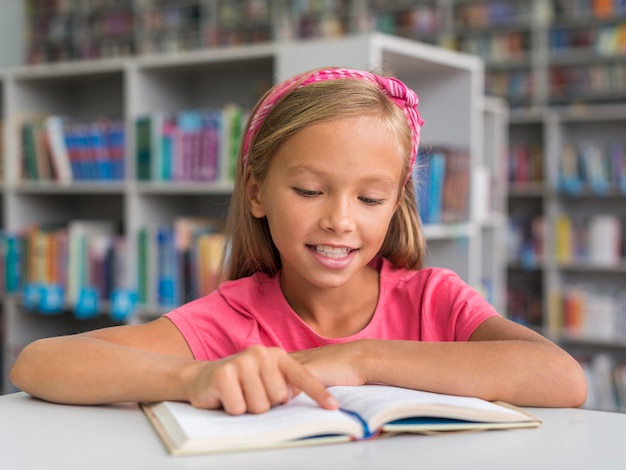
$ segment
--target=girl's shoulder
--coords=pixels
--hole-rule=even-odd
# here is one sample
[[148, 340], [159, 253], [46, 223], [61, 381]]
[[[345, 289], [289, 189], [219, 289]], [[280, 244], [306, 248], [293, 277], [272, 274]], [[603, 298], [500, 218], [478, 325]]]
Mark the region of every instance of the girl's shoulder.
[[258, 272], [249, 276], [233, 280], [224, 281], [219, 286], [217, 290], [223, 295], [239, 294], [249, 292], [255, 292], [260, 290], [271, 289], [279, 286], [279, 278], [278, 274], [272, 275], [262, 272]]
[[457, 273], [449, 269], [440, 267], [425, 267], [418, 269], [411, 269], [398, 267], [385, 258], [380, 258], [376, 266], [381, 278], [388, 282], [409, 283], [414, 283], [425, 284], [442, 282], [456, 284], [465, 284]]
[[217, 292], [223, 302], [240, 311], [256, 311], [262, 308], [264, 304], [275, 305], [283, 301], [283, 297], [278, 274], [270, 275], [260, 272], [258, 272], [250, 276], [234, 280], [224, 282], [218, 287]]

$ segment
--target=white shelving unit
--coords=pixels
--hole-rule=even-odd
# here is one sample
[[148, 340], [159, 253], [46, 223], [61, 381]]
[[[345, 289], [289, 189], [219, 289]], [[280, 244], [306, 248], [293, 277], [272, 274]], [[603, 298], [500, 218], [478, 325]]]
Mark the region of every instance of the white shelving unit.
[[[423, 144], [461, 147], [469, 152], [472, 170], [480, 167], [496, 180], [494, 200], [503, 197], [500, 181], [506, 112], [501, 103], [483, 100], [483, 65], [477, 58], [395, 37], [375, 33], [348, 37], [340, 40], [288, 41], [279, 43], [197, 51], [187, 53], [89, 62], [65, 63], [10, 69], [1, 73], [3, 115], [7, 125], [5, 129], [5, 175], [1, 193], [4, 229], [15, 232], [32, 222], [66, 223], [80, 218], [107, 218], [118, 222], [129, 245], [129, 269], [135, 273], [138, 229], [148, 223], [169, 223], [180, 215], [223, 217], [227, 210], [231, 186], [227, 184], [173, 184], [136, 181], [135, 154], [134, 120], [143, 114], [222, 106], [232, 102], [250, 108], [263, 91], [276, 82], [303, 70], [322, 65], [339, 65], [365, 69], [385, 67], [417, 91], [420, 96], [420, 112], [426, 122], [423, 131]], [[54, 183], [23, 182], [19, 180], [17, 122], [21, 115], [32, 112], [59, 114], [93, 120], [103, 115], [122, 118], [127, 123], [126, 180], [116, 183], [84, 183], [61, 186]], [[487, 279], [497, 293], [501, 290], [503, 262], [497, 248], [504, 218], [502, 202], [496, 202], [485, 215], [471, 209], [467, 221], [460, 224], [425, 227], [429, 246], [427, 264], [449, 267], [478, 289]], [[70, 313], [48, 316], [24, 311], [19, 296], [3, 298], [3, 386], [5, 391], [11, 390], [7, 375], [14, 357], [23, 345], [39, 337], [76, 332], [113, 323], [106, 314], [87, 322], [74, 319]], [[485, 134], [503, 136], [484, 146]], [[502, 301], [498, 294], [493, 302], [500, 308]], [[131, 320], [145, 321], [149, 315]]]
[[[612, 379], [605, 376], [599, 378], [597, 369], [626, 360], [626, 316], [622, 300], [626, 295], [626, 274], [624, 253], [616, 250], [612, 259], [599, 258], [587, 243], [592, 237], [588, 229], [590, 221], [597, 216], [616, 217], [621, 225], [622, 239], [616, 244], [623, 244], [623, 232], [626, 219], [625, 193], [614, 181], [618, 174], [608, 168], [609, 185], [596, 189], [585, 180], [582, 168], [583, 181], [578, 188], [563, 183], [561, 163], [565, 154], [573, 149], [577, 152], [578, 163], [582, 164], [584, 148], [602, 155], [603, 163], [608, 165], [609, 146], [613, 141], [625, 146], [626, 105], [595, 105], [551, 109], [536, 113], [517, 115], [512, 119], [510, 139], [512, 145], [521, 142], [535, 142], [541, 146], [542, 179], [537, 181], [512, 184], [509, 194], [509, 220], [542, 216], [542, 222], [533, 229], [529, 226], [526, 233], [532, 232], [532, 245], [537, 249], [533, 255], [517, 253], [509, 258], [509, 288], [526, 285], [529, 293], [535, 295], [539, 304], [525, 312], [533, 317], [524, 319], [561, 344], [588, 366], [591, 387], [605, 389]], [[594, 392], [590, 408], [617, 409], [618, 403], [597, 402], [599, 396], [607, 396], [606, 391]], [[577, 227], [564, 232], [579, 234], [571, 238], [565, 236], [559, 221], [564, 217]], [[599, 236], [599, 244], [610, 245], [609, 231]], [[566, 302], [577, 307], [566, 307]]]
[[506, 252], [506, 224], [507, 166], [509, 111], [504, 100], [492, 97], [486, 97], [483, 102], [484, 135], [483, 144], [483, 151], [479, 152], [479, 162], [474, 169], [474, 201], [472, 205], [475, 220], [480, 224], [481, 257], [481, 284], [486, 296], [499, 312], [506, 315], [506, 289], [507, 285]]

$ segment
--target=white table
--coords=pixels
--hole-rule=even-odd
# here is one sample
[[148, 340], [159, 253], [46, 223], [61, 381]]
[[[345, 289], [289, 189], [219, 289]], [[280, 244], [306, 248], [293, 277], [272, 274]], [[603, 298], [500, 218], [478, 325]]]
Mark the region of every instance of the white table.
[[279, 469], [368, 469], [385, 470], [404, 467], [426, 469], [621, 469], [626, 468], [626, 414], [612, 413], [575, 409], [551, 409], [529, 408], [531, 412], [544, 421], [540, 428], [425, 436], [415, 435], [394, 436], [371, 441], [262, 451], [187, 457], [174, 457], [169, 455], [141, 410], [134, 403], [114, 406], [68, 406], [48, 403], [34, 399], [23, 393], [0, 396], [0, 468], [4, 470], [71, 469], [107, 470], [218, 469], [274, 470]]

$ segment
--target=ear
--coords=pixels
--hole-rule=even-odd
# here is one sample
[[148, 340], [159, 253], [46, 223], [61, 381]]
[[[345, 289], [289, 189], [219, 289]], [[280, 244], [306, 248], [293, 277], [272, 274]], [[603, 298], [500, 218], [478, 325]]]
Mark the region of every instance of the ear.
[[247, 179], [245, 188], [246, 196], [250, 211], [254, 217], [259, 218], [263, 218], [266, 214], [262, 202], [260, 195], [261, 191], [261, 187], [254, 177], [250, 175]]

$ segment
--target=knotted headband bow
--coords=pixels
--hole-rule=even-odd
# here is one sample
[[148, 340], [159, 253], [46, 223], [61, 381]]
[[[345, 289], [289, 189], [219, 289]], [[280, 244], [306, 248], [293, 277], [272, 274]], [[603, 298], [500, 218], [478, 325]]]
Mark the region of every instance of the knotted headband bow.
[[410, 176], [417, 156], [420, 134], [420, 129], [423, 124], [418, 112], [419, 99], [416, 93], [405, 85], [402, 81], [392, 77], [384, 77], [365, 71], [341, 68], [330, 68], [323, 70], [319, 70], [312, 73], [308, 72], [298, 75], [275, 86], [258, 107], [256, 112], [252, 117], [242, 145], [243, 166], [246, 166], [251, 145], [265, 119], [276, 103], [293, 90], [304, 87], [310, 84], [329, 80], [348, 79], [359, 79], [368, 81], [378, 85], [385, 95], [404, 112], [411, 130], [412, 138], [411, 158], [408, 172], [405, 181], [405, 185]]

